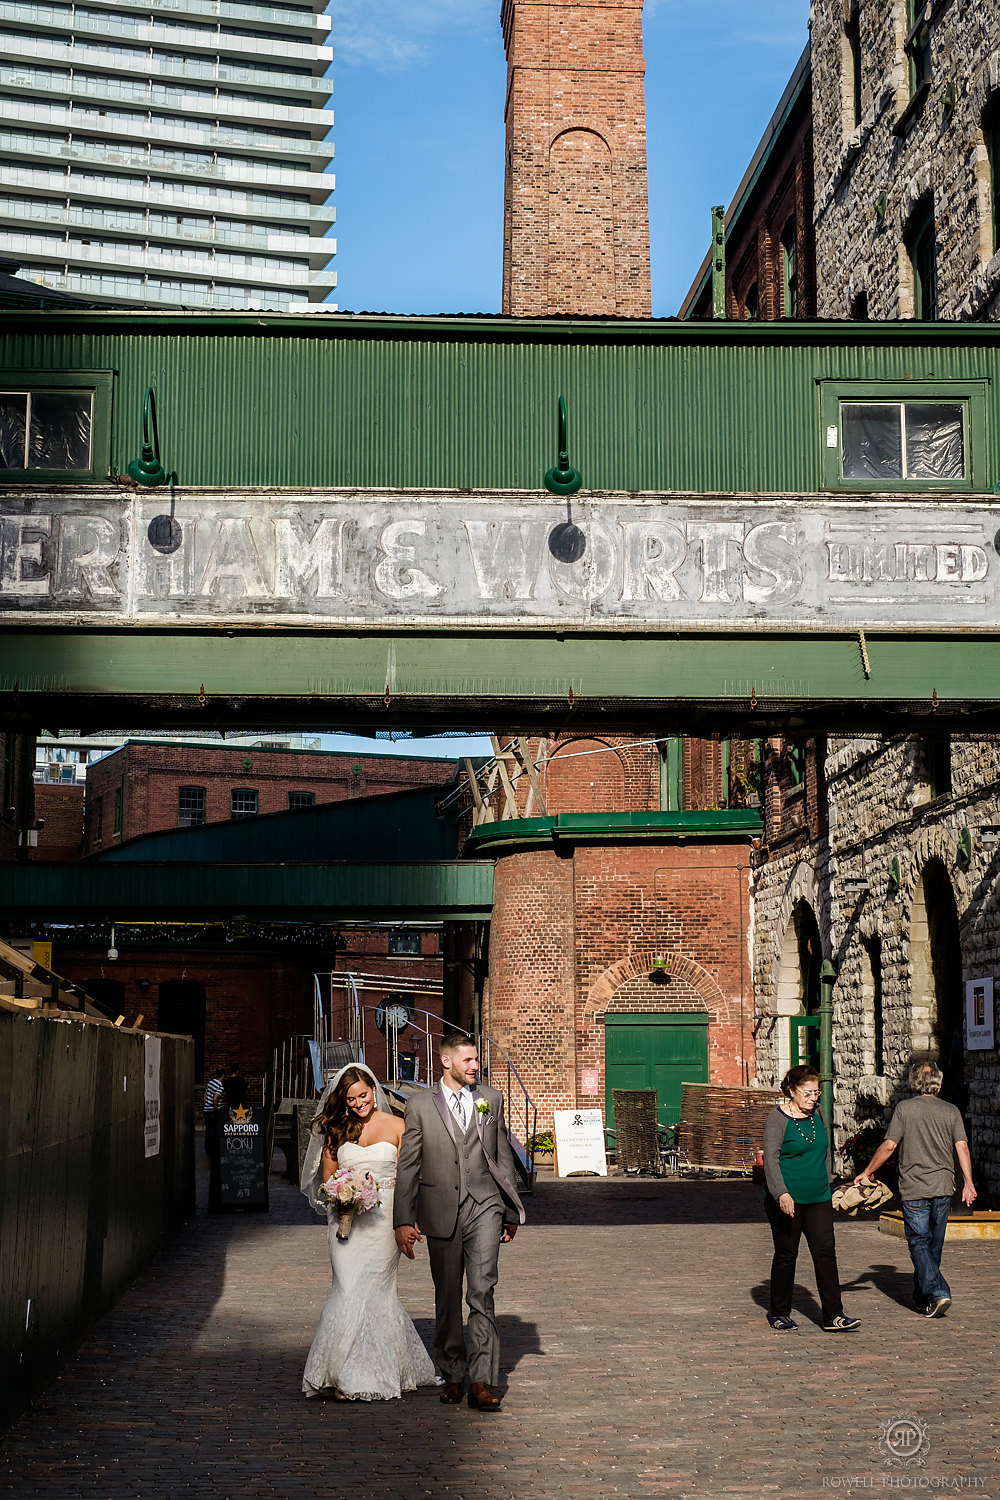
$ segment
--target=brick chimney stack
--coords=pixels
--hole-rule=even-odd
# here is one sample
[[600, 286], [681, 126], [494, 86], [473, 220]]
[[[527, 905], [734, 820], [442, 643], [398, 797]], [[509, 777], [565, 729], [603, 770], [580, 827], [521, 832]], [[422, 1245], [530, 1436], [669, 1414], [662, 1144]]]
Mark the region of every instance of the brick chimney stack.
[[503, 313], [516, 316], [559, 314], [648, 318], [651, 314], [650, 263], [642, 37], [642, 0], [502, 0], [501, 22], [508, 64], [506, 140]]

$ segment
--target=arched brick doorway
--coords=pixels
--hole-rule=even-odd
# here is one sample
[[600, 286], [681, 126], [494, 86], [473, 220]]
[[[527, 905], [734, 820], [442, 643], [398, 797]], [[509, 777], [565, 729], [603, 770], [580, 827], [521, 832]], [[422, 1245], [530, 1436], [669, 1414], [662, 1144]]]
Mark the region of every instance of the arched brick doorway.
[[655, 1089], [657, 1094], [657, 1117], [662, 1125], [675, 1125], [680, 1118], [683, 1084], [706, 1084], [709, 1078], [709, 1014], [698, 1007], [695, 996], [690, 1010], [671, 1010], [647, 1009], [610, 1011], [605, 1014], [605, 1073], [606, 1117], [609, 1124], [613, 1123], [613, 1094], [615, 1089]]

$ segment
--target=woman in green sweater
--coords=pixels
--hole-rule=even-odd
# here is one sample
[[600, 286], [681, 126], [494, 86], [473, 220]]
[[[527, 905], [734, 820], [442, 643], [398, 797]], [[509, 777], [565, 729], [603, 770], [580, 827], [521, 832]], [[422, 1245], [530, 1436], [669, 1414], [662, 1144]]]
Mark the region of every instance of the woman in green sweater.
[[819, 1106], [820, 1084], [817, 1073], [806, 1064], [791, 1068], [780, 1083], [784, 1099], [767, 1117], [764, 1132], [765, 1208], [775, 1246], [771, 1269], [769, 1325], [776, 1331], [793, 1331], [797, 1326], [790, 1316], [797, 1254], [801, 1235], [805, 1236], [813, 1262], [822, 1311], [822, 1326], [825, 1331], [850, 1331], [860, 1327], [860, 1320], [844, 1316], [835, 1248], [830, 1182], [827, 1162], [829, 1143], [827, 1124]]

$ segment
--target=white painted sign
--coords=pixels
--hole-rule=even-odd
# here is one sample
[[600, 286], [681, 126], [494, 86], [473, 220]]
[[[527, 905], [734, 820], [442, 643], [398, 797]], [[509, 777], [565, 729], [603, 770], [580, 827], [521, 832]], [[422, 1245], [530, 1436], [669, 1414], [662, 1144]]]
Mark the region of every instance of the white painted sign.
[[554, 1111], [555, 1131], [555, 1163], [557, 1176], [566, 1177], [579, 1172], [607, 1176], [607, 1168], [603, 1116], [599, 1108]]
[[994, 980], [990, 977], [966, 980], [966, 1045], [969, 1050], [992, 1050], [995, 1045], [994, 1014]]
[[572, 514], [552, 496], [519, 492], [176, 491], [172, 510], [167, 492], [133, 492], [99, 487], [81, 492], [0, 492], [0, 620], [194, 625], [261, 622], [339, 626], [546, 626], [593, 631], [734, 629], [837, 631], [881, 627], [994, 632], [1000, 614], [1000, 502], [995, 498], [784, 497], [590, 494], [573, 497]]
[[148, 1035], [144, 1039], [145, 1158], [149, 1158], [158, 1155], [160, 1150], [160, 1114], [161, 1092], [160, 1080], [161, 1064], [161, 1037]]

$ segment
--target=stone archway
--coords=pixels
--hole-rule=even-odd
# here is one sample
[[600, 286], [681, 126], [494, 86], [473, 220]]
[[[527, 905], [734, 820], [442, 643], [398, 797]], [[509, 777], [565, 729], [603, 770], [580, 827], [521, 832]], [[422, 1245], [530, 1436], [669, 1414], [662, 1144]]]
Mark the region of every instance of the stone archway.
[[[822, 944], [817, 918], [811, 905], [804, 898], [795, 904], [786, 923], [779, 959], [774, 995], [777, 1020], [776, 1052], [777, 1080], [800, 1058], [792, 1058], [790, 1017], [817, 1015], [819, 1006], [819, 978], [822, 959]], [[811, 1033], [806, 1060], [818, 1065], [815, 1043]]]
[[910, 931], [910, 1027], [913, 1057], [932, 1057], [946, 1074], [942, 1095], [964, 1110], [969, 1100], [965, 1076], [964, 1028], [964, 997], [960, 925], [955, 893], [943, 861], [933, 857], [926, 862], [914, 890]]

